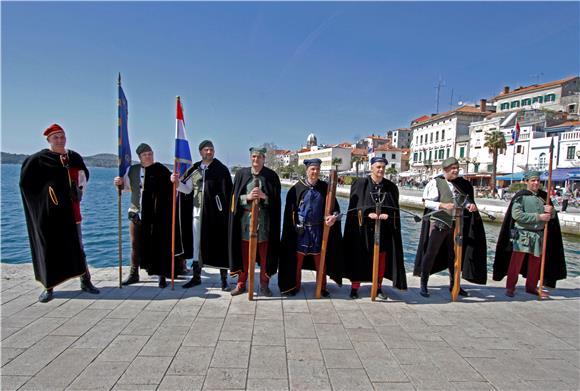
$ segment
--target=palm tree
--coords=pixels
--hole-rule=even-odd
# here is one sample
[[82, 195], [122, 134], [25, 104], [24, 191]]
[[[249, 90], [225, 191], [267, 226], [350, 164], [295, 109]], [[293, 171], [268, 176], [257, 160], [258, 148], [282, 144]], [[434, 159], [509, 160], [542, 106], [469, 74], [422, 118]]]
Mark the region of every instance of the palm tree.
[[356, 173], [356, 177], [359, 177], [359, 166], [363, 161], [363, 160], [362, 156], [358, 155], [353, 155], [351, 158], [351, 164], [354, 163], [355, 165]]
[[491, 180], [492, 188], [492, 194], [495, 198], [496, 192], [496, 185], [497, 163], [498, 155], [499, 153], [504, 154], [507, 147], [504, 135], [501, 131], [486, 132], [485, 136], [485, 140], [484, 147], [488, 148], [489, 152], [492, 156], [492, 176]]
[[335, 167], [338, 172], [338, 166], [342, 164], [342, 158], [333, 158], [332, 161], [332, 165], [335, 166]]

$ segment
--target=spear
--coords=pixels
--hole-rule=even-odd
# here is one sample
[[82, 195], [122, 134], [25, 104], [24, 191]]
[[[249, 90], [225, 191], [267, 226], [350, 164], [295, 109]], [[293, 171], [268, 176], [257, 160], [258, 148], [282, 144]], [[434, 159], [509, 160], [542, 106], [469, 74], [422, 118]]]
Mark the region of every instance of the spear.
[[[259, 198], [257, 198], [252, 201], [250, 220], [250, 229], [248, 267], [248, 299], [253, 301], [254, 289], [254, 279], [258, 240], [258, 232], [259, 210]], [[259, 179], [254, 177], [253, 185], [254, 188], [259, 187]]]
[[[540, 267], [540, 275], [538, 291], [538, 296], [541, 300], [543, 297], [543, 285], [545, 264], [547, 252], [547, 245], [549, 226], [547, 221], [544, 226], [542, 255]], [[545, 205], [550, 205], [550, 192], [552, 180], [553, 156], [554, 142], [552, 136], [550, 147], [548, 178], [547, 193], [545, 203]]]
[[455, 210], [456, 215], [455, 220], [454, 239], [454, 251], [455, 255], [454, 266], [454, 277], [453, 285], [451, 293], [451, 297], [452, 301], [456, 301], [460, 290], [460, 283], [462, 264], [462, 251], [463, 229], [463, 207], [456, 205]]
[[[326, 256], [327, 252], [328, 239], [331, 227], [324, 224], [323, 227], [323, 231], [319, 269], [317, 274], [315, 298], [320, 300], [323, 281], [324, 278], [326, 278], [325, 269]], [[329, 216], [333, 213], [337, 182], [337, 174], [336, 170], [332, 169], [329, 174], [329, 184], [326, 197], [325, 212], [325, 217]]]
[[379, 269], [380, 241], [380, 223], [381, 205], [384, 200], [386, 193], [381, 194], [380, 190], [376, 193], [375, 206], [376, 219], [375, 222], [374, 242], [373, 251], [373, 256], [372, 277], [371, 300], [375, 302], [377, 294], [379, 277], [378, 273]]

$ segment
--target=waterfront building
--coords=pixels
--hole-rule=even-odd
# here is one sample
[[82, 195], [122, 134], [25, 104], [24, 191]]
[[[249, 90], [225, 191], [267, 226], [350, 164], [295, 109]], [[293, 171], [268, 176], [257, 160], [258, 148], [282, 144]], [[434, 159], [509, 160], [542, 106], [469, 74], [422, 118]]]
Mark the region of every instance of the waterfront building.
[[346, 148], [333, 146], [325, 147], [316, 145], [298, 152], [298, 163], [303, 164], [305, 159], [309, 159], [318, 158], [322, 160], [321, 167], [321, 171], [327, 173], [332, 169], [337, 167], [334, 163], [336, 159], [340, 159], [340, 163], [338, 165], [338, 171], [350, 170], [351, 166], [351, 156], [352, 148]]
[[393, 147], [398, 148], [410, 148], [411, 141], [412, 137], [412, 130], [408, 128], [398, 128], [400, 129], [395, 129], [391, 131], [391, 143]]

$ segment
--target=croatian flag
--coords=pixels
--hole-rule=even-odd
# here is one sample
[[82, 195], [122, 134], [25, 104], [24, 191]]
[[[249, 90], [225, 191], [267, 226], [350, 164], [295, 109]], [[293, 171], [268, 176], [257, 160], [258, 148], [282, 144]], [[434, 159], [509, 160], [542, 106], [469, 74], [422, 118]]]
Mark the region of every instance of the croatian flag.
[[519, 123], [516, 118], [516, 123], [514, 128], [512, 130], [511, 134], [512, 138], [509, 144], [512, 145], [513, 145], [518, 142], [519, 137], [520, 133], [520, 128]]
[[176, 131], [175, 150], [175, 162], [177, 165], [179, 171], [179, 175], [182, 176], [192, 163], [191, 153], [185, 131], [185, 126], [183, 113], [183, 109], [181, 104], [180, 97], [177, 97]]

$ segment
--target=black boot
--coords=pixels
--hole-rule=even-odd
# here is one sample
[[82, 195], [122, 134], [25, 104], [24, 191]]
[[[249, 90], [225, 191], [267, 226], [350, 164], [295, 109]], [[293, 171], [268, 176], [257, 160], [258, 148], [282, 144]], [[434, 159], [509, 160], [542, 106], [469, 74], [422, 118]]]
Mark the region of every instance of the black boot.
[[421, 277], [420, 294], [421, 296], [425, 297], [429, 297], [430, 295], [427, 288], [428, 281], [428, 277]]
[[[465, 297], [469, 297], [469, 293], [462, 288], [460, 287], [458, 294], [460, 296]], [[451, 292], [453, 288], [454, 284], [454, 278], [452, 275], [450, 278], [450, 282], [449, 291]]]
[[387, 295], [383, 292], [381, 288], [377, 289], [377, 295], [379, 298], [379, 299], [383, 300], [387, 300]]
[[231, 291], [231, 287], [229, 285], [227, 279], [227, 271], [222, 269], [220, 269], [221, 285], [221, 290], [227, 292]]
[[52, 300], [53, 298], [53, 289], [48, 289], [44, 291], [43, 292], [39, 297], [38, 300], [41, 303], [46, 303]]
[[89, 276], [83, 275], [81, 278], [81, 290], [88, 293], [95, 294], [99, 294], [100, 292], [92, 283]]
[[137, 283], [140, 281], [139, 276], [139, 268], [135, 266], [131, 266], [130, 272], [128, 277], [127, 278], [127, 279], [122, 282], [122, 285], [125, 286], [132, 284]]
[[193, 287], [201, 284], [201, 268], [197, 262], [192, 263], [193, 275], [191, 279], [187, 283], [182, 286], [184, 289], [191, 288]]
[[360, 297], [358, 293], [358, 289], [351, 288], [351, 290], [350, 295], [349, 295], [351, 299], [359, 299]]
[[159, 281], [158, 286], [163, 289], [163, 288], [167, 287], [167, 283], [166, 278], [165, 276], [159, 276]]

